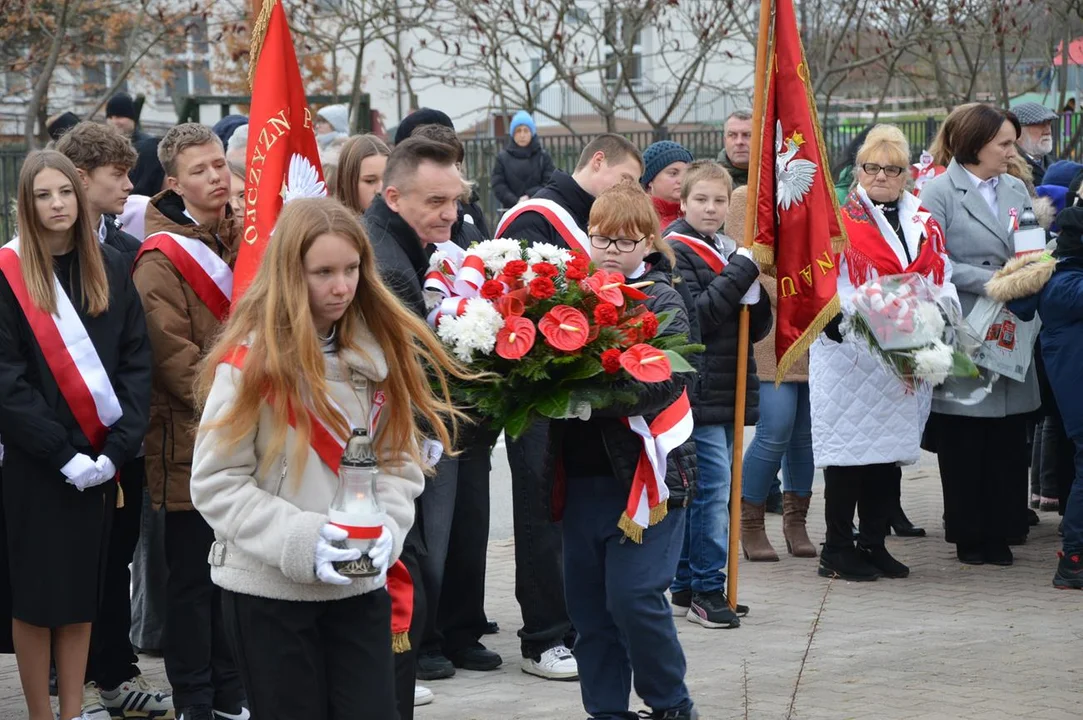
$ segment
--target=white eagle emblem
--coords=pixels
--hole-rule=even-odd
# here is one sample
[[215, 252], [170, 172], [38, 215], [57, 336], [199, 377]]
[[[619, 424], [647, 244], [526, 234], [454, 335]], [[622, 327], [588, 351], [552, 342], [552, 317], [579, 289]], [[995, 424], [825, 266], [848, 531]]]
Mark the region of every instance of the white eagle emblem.
[[284, 204], [299, 198], [323, 197], [327, 195], [325, 184], [319, 179], [319, 175], [314, 165], [303, 155], [295, 153], [291, 158], [288, 170], [287, 179], [283, 192], [283, 198]]
[[790, 137], [784, 140], [782, 124], [779, 119], [776, 128], [776, 163], [777, 205], [784, 210], [789, 210], [792, 205], [801, 203], [804, 197], [811, 189], [817, 168], [816, 162], [795, 157], [804, 140], [800, 133], [795, 131]]

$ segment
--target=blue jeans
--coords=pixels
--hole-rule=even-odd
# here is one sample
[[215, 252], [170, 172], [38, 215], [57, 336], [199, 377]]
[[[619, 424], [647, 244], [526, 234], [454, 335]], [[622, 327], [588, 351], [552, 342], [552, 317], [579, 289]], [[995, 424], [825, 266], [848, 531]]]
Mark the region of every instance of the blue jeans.
[[732, 453], [734, 430], [732, 425], [697, 425], [692, 433], [697, 447], [698, 481], [697, 490], [688, 508], [687, 525], [677, 571], [671, 586], [672, 593], [690, 590], [697, 593], [721, 592], [725, 587], [728, 544]]
[[1063, 522], [1063, 550], [1066, 554], [1083, 552], [1083, 437], [1078, 437], [1074, 439], [1075, 445], [1075, 476], [1064, 513]]
[[804, 497], [810, 497], [815, 472], [812, 445], [809, 387], [808, 382], [784, 382], [777, 388], [769, 382], [760, 385], [759, 406], [760, 418], [757, 424], [754, 438], [746, 452], [743, 466], [742, 499], [755, 505], [764, 503], [781, 466], [783, 473], [783, 489]]
[[628, 710], [633, 678], [636, 692], [653, 711], [687, 710], [693, 705], [684, 681], [686, 663], [665, 591], [676, 565], [684, 529], [685, 509], [672, 509], [662, 521], [644, 531], [641, 545], [627, 539], [617, 525], [628, 499], [628, 488], [612, 477], [569, 477], [563, 521], [563, 560], [567, 611], [578, 634], [574, 647], [584, 708], [594, 720], [630, 720], [638, 716]]

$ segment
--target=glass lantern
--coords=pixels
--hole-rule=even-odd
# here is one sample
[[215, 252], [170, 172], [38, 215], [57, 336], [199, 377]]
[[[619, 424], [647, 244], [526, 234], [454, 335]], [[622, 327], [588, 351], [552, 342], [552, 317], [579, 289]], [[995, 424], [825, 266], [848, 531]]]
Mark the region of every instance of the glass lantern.
[[380, 536], [383, 526], [383, 513], [376, 499], [376, 480], [379, 469], [370, 439], [365, 429], [354, 429], [340, 462], [338, 487], [329, 509], [329, 518], [331, 523], [347, 531], [350, 537], [340, 545], [346, 548], [357, 548], [363, 553], [358, 560], [334, 563], [336, 570], [346, 577], [364, 578], [377, 576], [380, 572], [373, 565], [368, 553], [376, 539]]

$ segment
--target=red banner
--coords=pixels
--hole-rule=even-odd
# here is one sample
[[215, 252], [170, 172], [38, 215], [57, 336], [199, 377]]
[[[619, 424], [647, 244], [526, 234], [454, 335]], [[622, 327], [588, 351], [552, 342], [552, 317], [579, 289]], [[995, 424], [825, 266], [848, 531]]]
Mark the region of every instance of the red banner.
[[792, 0], [776, 0], [774, 21], [766, 61], [767, 82], [762, 125], [759, 130], [762, 139], [752, 252], [763, 268], [774, 266], [779, 281], [776, 321], [776, 349], [779, 379], [839, 310], [837, 293], [838, 255], [845, 243], [837, 202], [793, 6]]
[[255, 275], [285, 198], [325, 195], [322, 170], [312, 121], [286, 16], [279, 0], [266, 0], [253, 30], [253, 46], [252, 99], [246, 160], [244, 240], [235, 263], [232, 297], [234, 303], [239, 299]]

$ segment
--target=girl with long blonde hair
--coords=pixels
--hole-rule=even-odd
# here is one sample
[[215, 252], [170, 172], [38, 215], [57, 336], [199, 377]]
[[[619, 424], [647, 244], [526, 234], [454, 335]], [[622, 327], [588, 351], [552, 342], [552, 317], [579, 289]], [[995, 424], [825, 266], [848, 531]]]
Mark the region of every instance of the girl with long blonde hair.
[[[467, 378], [465, 371], [450, 358], [425, 324], [402, 306], [378, 278], [373, 250], [359, 221], [336, 200], [298, 199], [284, 208], [258, 274], [234, 311], [200, 375], [199, 388], [206, 399], [195, 447], [191, 485], [193, 503], [214, 530], [217, 539], [211, 556], [213, 581], [222, 588], [226, 626], [234, 641], [252, 715], [265, 719], [356, 715], [361, 702], [368, 717], [395, 717], [390, 601], [384, 587], [387, 569], [397, 558], [414, 518], [414, 500], [423, 489], [422, 424], [445, 447], [453, 447], [446, 426], [459, 418], [447, 391], [446, 373]], [[337, 573], [334, 563], [356, 559], [360, 552], [336, 547], [348, 534], [328, 520], [339, 477], [318, 440], [329, 431], [342, 445], [354, 429], [367, 430], [379, 463], [375, 493], [386, 518], [369, 554], [380, 576], [352, 579]], [[430, 375], [443, 390], [439, 398], [430, 390]]]
[[13, 641], [30, 720], [52, 720], [48, 688], [50, 656], [56, 659], [61, 719], [83, 717], [86, 664], [113, 508], [122, 500], [117, 494], [116, 470], [137, 455], [147, 427], [150, 390], [150, 349], [142, 308], [124, 257], [111, 247], [102, 245], [92, 229], [88, 204], [77, 170], [69, 159], [54, 151], [32, 152], [23, 163], [18, 186], [18, 236], [0, 249], [0, 434], [4, 442], [3, 517], [10, 561]]

